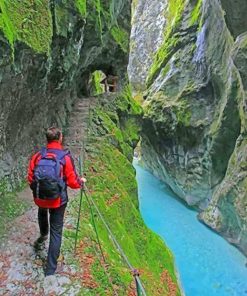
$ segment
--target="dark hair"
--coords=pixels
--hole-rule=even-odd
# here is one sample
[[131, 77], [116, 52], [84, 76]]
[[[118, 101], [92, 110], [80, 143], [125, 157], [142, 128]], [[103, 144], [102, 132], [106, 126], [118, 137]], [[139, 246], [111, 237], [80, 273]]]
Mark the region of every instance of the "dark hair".
[[61, 129], [60, 129], [56, 127], [51, 127], [47, 129], [46, 134], [47, 142], [56, 141], [58, 141], [59, 140], [62, 133]]

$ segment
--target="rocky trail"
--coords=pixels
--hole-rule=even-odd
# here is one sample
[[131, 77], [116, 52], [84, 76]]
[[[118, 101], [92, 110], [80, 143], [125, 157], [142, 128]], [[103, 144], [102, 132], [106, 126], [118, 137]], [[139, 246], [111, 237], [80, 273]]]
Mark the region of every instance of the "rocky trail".
[[[83, 273], [82, 263], [79, 267], [72, 264], [70, 258], [74, 256], [73, 244], [75, 243], [70, 241], [71, 249], [66, 251], [63, 246], [59, 260], [58, 271], [55, 276], [44, 277], [43, 268], [46, 258], [49, 239], [44, 246], [38, 250], [34, 248], [34, 243], [39, 235], [37, 220], [37, 208], [32, 202], [31, 191], [27, 188], [19, 194], [18, 198], [27, 198], [30, 202], [30, 209], [23, 215], [14, 220], [8, 234], [7, 238], [2, 244], [0, 250], [0, 295], [10, 296], [19, 295], [75, 295], [81, 288], [81, 283], [86, 280], [87, 274]], [[90, 105], [93, 99], [87, 98], [78, 100], [75, 104], [69, 118], [69, 127], [65, 134], [65, 146], [70, 149], [75, 159], [77, 159], [88, 128], [89, 114]], [[76, 223], [76, 218], [72, 217], [70, 213], [72, 207], [69, 205], [66, 212], [64, 230], [69, 229], [75, 229]], [[79, 201], [77, 197], [79, 192], [70, 190], [69, 195], [71, 200], [75, 199], [74, 206], [78, 207]], [[63, 237], [63, 244], [67, 239], [72, 240], [72, 238]]]

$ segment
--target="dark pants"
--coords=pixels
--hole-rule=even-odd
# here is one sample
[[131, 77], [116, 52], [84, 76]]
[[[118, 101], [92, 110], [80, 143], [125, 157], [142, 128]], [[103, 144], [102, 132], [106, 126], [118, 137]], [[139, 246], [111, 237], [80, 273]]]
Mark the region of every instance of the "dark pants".
[[[45, 275], [51, 275], [55, 273], [57, 266], [57, 262], [60, 252], [62, 237], [63, 223], [66, 204], [56, 209], [49, 209], [50, 217], [49, 216], [50, 226], [50, 240], [47, 260], [47, 264], [45, 272]], [[41, 237], [42, 236], [48, 235], [49, 230], [48, 215], [48, 209], [40, 208], [39, 207], [38, 214], [38, 219], [40, 230]]]

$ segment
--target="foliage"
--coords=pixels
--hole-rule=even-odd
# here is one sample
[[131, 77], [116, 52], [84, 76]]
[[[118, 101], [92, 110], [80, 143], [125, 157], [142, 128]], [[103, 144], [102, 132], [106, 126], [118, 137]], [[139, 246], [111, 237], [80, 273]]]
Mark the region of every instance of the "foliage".
[[[183, 39], [179, 32], [179, 27], [180, 27], [184, 10], [187, 4], [187, 1], [179, 0], [169, 1], [169, 4], [167, 12], [167, 25], [164, 34], [164, 40], [159, 49], [154, 56], [154, 60], [148, 75], [147, 82], [147, 86], [149, 87], [162, 70], [162, 68], [166, 66], [168, 61], [174, 53], [181, 45]], [[200, 30], [201, 24], [199, 21], [201, 14], [202, 0], [198, 0], [191, 13], [191, 18], [188, 27], [197, 25]]]
[[101, 71], [97, 70], [93, 72], [91, 76], [91, 82], [92, 88], [91, 92], [93, 96], [95, 96], [101, 94], [105, 92], [104, 86], [101, 82], [105, 77], [104, 73]]
[[124, 30], [116, 26], [114, 26], [111, 28], [111, 32], [112, 36], [116, 42], [120, 45], [121, 49], [126, 53], [128, 53], [129, 41], [128, 37], [128, 33]]
[[0, 238], [7, 232], [9, 225], [13, 220], [13, 219], [22, 214], [23, 214], [28, 207], [29, 203], [25, 200], [21, 200], [17, 195], [17, 193], [23, 189], [26, 184], [24, 183], [19, 184], [19, 187], [17, 187], [15, 192], [12, 192], [9, 188], [8, 189], [9, 185], [6, 179], [1, 179], [0, 184], [0, 201], [1, 199], [0, 208], [0, 226], [1, 224], [0, 233]]
[[76, 0], [76, 6], [82, 16], [85, 17], [87, 13], [87, 0]]
[[29, 0], [17, 1], [19, 0], [0, 0], [0, 8], [2, 13], [0, 15], [0, 27], [3, 31], [5, 36], [13, 49], [13, 45], [16, 40], [19, 40], [24, 42], [36, 51], [40, 53], [49, 53], [51, 40], [52, 36], [52, 29], [51, 14], [48, 5], [48, 0], [38, 0], [30, 2]]
[[[36, 0], [32, 1], [26, 0], [21, 1], [17, 0], [0, 0], [0, 8], [1, 12], [0, 17], [0, 27], [14, 52], [14, 42], [18, 40], [25, 43], [39, 53], [45, 53], [49, 54], [53, 32], [52, 31], [52, 18], [48, 0]], [[93, 37], [98, 39], [103, 43], [104, 36], [110, 34], [113, 41], [119, 45], [122, 50], [126, 53], [128, 49], [129, 37], [127, 31], [119, 25], [118, 20], [119, 13], [118, 4], [115, 0], [108, 2], [100, 0], [77, 0], [70, 5], [75, 7], [80, 15], [87, 20], [88, 25], [94, 27], [96, 35]], [[58, 33], [63, 34], [64, 30], [62, 30], [63, 23], [67, 23], [67, 15], [69, 12], [59, 4], [56, 4], [55, 14], [57, 26], [61, 29]]]
[[179, 45], [180, 41], [179, 35], [176, 31], [180, 24], [182, 18], [182, 14], [186, 5], [186, 1], [180, 0], [173, 1], [169, 1], [169, 4], [167, 12], [167, 25], [166, 29], [164, 33], [164, 41], [155, 55], [153, 64], [152, 64], [147, 80], [147, 85], [150, 86], [152, 82], [157, 76], [162, 67], [166, 65], [167, 62], [173, 53]]
[[199, 19], [201, 14], [201, 9], [203, 1], [202, 0], [198, 0], [198, 1], [193, 10], [191, 14], [191, 18], [190, 25], [194, 25], [197, 21], [198, 22]]

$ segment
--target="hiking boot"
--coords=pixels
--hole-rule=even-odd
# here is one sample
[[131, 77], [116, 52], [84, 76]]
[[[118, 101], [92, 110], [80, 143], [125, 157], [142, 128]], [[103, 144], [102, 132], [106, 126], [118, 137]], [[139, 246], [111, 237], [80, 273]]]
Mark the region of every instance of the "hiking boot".
[[42, 248], [43, 243], [48, 239], [48, 235], [43, 235], [45, 236], [41, 235], [34, 243], [34, 248], [36, 249], [40, 249], [41, 246]]
[[64, 272], [64, 268], [63, 264], [58, 264], [55, 270], [50, 270], [46, 267], [45, 269], [44, 267], [44, 273], [45, 277], [50, 276], [55, 274], [59, 274]]

